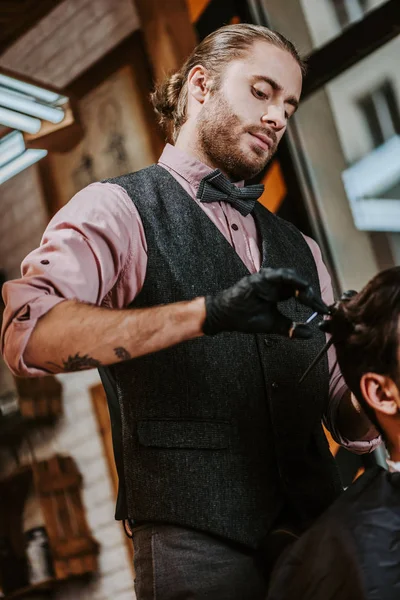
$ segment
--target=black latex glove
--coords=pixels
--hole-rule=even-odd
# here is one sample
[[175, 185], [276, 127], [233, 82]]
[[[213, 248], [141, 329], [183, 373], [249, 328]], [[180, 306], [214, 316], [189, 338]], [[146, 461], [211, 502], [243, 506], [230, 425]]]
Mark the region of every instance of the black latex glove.
[[307, 339], [312, 336], [312, 329], [307, 325], [294, 323], [287, 317], [280, 313], [277, 307], [277, 303], [295, 297], [303, 304], [322, 314], [328, 314], [328, 309], [320, 297], [315, 293], [310, 285], [292, 269], [277, 269], [265, 268], [256, 273], [245, 277], [229, 289], [222, 291], [216, 296], [206, 296], [206, 317], [203, 327], [203, 332], [208, 335], [212, 335], [225, 331], [234, 331], [248, 333], [280, 334], [280, 335]]

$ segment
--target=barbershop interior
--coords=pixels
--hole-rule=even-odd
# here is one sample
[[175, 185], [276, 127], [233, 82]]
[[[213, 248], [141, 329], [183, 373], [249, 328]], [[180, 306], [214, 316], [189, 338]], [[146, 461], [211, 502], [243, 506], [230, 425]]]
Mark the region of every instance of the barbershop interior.
[[[137, 281], [142, 263], [124, 265], [109, 287], [81, 297], [71, 291], [73, 279], [82, 289], [105, 276], [108, 267], [92, 256], [109, 238], [100, 225], [86, 223], [75, 242], [77, 255], [69, 257], [66, 239], [55, 250], [56, 236], [70, 217], [69, 201], [90, 185], [92, 204], [100, 185], [116, 190], [115, 179], [157, 164], [167, 141], [178, 139], [161, 127], [150, 98], [155, 86], [180, 68], [198, 45], [222, 27], [248, 24], [276, 31], [290, 41], [306, 64], [300, 98], [288, 99], [297, 108], [289, 122], [271, 133], [273, 141], [285, 134], [261, 170], [243, 178], [249, 186], [264, 186], [257, 199], [264, 213], [295, 229], [315, 241], [331, 282], [334, 305], [356, 296], [377, 274], [400, 267], [400, 0], [9, 0], [0, 1], [0, 279], [3, 292], [0, 303], [3, 328], [0, 361], [0, 598], [75, 600], [186, 599], [299, 600], [400, 600], [400, 483], [393, 484], [398, 503], [387, 490], [375, 493], [374, 515], [381, 512], [378, 495], [388, 512], [376, 526], [390, 539], [387, 561], [378, 557], [385, 544], [369, 519], [370, 538], [365, 548], [360, 539], [366, 526], [359, 515], [350, 528], [352, 542], [340, 541], [350, 561], [334, 568], [334, 533], [302, 538], [332, 499], [278, 552], [264, 591], [256, 593], [237, 568], [237, 596], [222, 588], [207, 592], [208, 569], [198, 569], [193, 591], [181, 591], [179, 559], [160, 568], [152, 595], [145, 590], [142, 559], [135, 543], [148, 530], [141, 522], [160, 522], [208, 531], [214, 540], [225, 533], [249, 557], [267, 530], [266, 517], [250, 518], [244, 508], [247, 501], [262, 513], [262, 473], [268, 479], [268, 465], [257, 476], [243, 446], [235, 441], [231, 418], [240, 408], [213, 411], [211, 399], [226, 404], [246, 387], [228, 378], [211, 385], [212, 370], [203, 374], [209, 400], [192, 420], [188, 418], [200, 378], [186, 374], [199, 370], [206, 353], [227, 354], [233, 362], [227, 373], [240, 379], [249, 365], [249, 378], [263, 372], [270, 388], [284, 402], [285, 377], [275, 365], [269, 372], [268, 359], [284, 364], [290, 381], [290, 357], [276, 360], [281, 337], [272, 331], [258, 352], [265, 371], [237, 357], [237, 349], [254, 347], [237, 339], [261, 336], [261, 332], [214, 335], [203, 335], [205, 346], [177, 334], [175, 356], [155, 341], [132, 371], [117, 371], [122, 383], [113, 388], [111, 362], [77, 346], [61, 358], [51, 347], [48, 370], [27, 359], [28, 332], [48, 316], [39, 307], [51, 296], [54, 315], [66, 300], [100, 305], [103, 312], [126, 308], [131, 302], [121, 284], [129, 268]], [[384, 477], [400, 469], [400, 439], [396, 379], [388, 365], [394, 338], [383, 349], [377, 338], [388, 339], [389, 315], [395, 317], [395, 279], [384, 309], [372, 307], [385, 283], [363, 298], [376, 313], [376, 333], [353, 351], [343, 347], [366, 326], [356, 315], [352, 331], [337, 342], [339, 360], [348, 388], [376, 403], [379, 424], [369, 421], [374, 434], [358, 436], [368, 450], [357, 451], [331, 428], [321, 413], [303, 410], [320, 430], [330, 457], [319, 463], [337, 471], [344, 496], [372, 472]], [[224, 274], [220, 284], [206, 284], [219, 267], [203, 265], [199, 286], [179, 288], [182, 269], [174, 266], [182, 247], [189, 271], [192, 267], [189, 236], [204, 228], [200, 218], [177, 244], [171, 224], [149, 232], [153, 217], [144, 202], [137, 203], [154, 263], [147, 271], [148, 282], [133, 307], [145, 311], [148, 305], [187, 300], [222, 290], [240, 280], [243, 263], [235, 260], [232, 275]], [[296, 317], [284, 343], [306, 348], [293, 373], [299, 393], [285, 412], [272, 409], [270, 428], [275, 414], [284, 444], [270, 442], [268, 453], [279, 463], [280, 451], [295, 454], [305, 439], [300, 374], [309, 365], [304, 382], [316, 404], [323, 383], [312, 396], [312, 382], [322, 375], [334, 329], [320, 325], [336, 319], [321, 287], [320, 294], [331, 312], [324, 317], [310, 302], [297, 313], [302, 324], [309, 321], [319, 345], [296, 339]], [[296, 473], [296, 483], [285, 486], [285, 507], [295, 505], [297, 484], [310, 499], [326, 484], [322, 470], [308, 479], [299, 460], [282, 458]], [[136, 394], [151, 395], [151, 373], [157, 372], [158, 399], [151, 397], [151, 409], [128, 412], [127, 403], [142, 405]], [[248, 397], [248, 414], [254, 409], [254, 444], [246, 437], [253, 457], [265, 412]], [[87, 338], [87, 321], [73, 334], [67, 312], [57, 334], [61, 345], [67, 337]], [[129, 484], [131, 450], [137, 437], [145, 450], [140, 454], [137, 484]], [[311, 581], [325, 554], [331, 566], [324, 591]], [[125, 230], [113, 233], [112, 265], [120, 264]], [[185, 99], [195, 111], [201, 88], [189, 77]], [[132, 353], [124, 341], [114, 344], [116, 359], [129, 366]], [[30, 277], [40, 298], [17, 306], [16, 295], [27, 293]], [[347, 501], [363, 513], [362, 502], [376, 479]], [[157, 289], [157, 259], [172, 269]], [[125, 197], [137, 189], [137, 180], [120, 179]], [[169, 366], [192, 358], [191, 368], [177, 368], [175, 385]], [[363, 372], [352, 368], [351, 359], [366, 351]], [[272, 81], [272, 97], [285, 92], [288, 69], [281, 84]], [[299, 557], [303, 568], [290, 572], [284, 557]], [[52, 251], [65, 262], [65, 281], [60, 281], [63, 265], [52, 268]], [[265, 267], [309, 269], [266, 259]], [[241, 505], [244, 481], [256, 490]], [[92, 253], [88, 270], [78, 273], [88, 251]], [[209, 551], [209, 571], [218, 571], [219, 564]], [[355, 577], [350, 591], [334, 584]], [[215, 481], [226, 466], [224, 492]], [[174, 408], [170, 396], [179, 388], [179, 410]], [[198, 492], [197, 518], [188, 507]], [[129, 419], [142, 419], [134, 433], [129, 430]], [[236, 90], [227, 100], [239, 103], [242, 91]], [[253, 154], [259, 157], [267, 144], [261, 140]], [[168, 230], [172, 237], [169, 259], [159, 248], [169, 247]], [[133, 509], [123, 512], [125, 491]], [[207, 495], [211, 517], [202, 518]], [[174, 198], [175, 182], [169, 182], [167, 194]], [[238, 226], [227, 217], [228, 226], [238, 235]], [[174, 473], [170, 485], [165, 473], [170, 465]], [[140, 372], [148, 375], [145, 385], [139, 384]], [[231, 511], [239, 524], [230, 528]], [[295, 244], [287, 256], [299, 253]], [[38, 335], [35, 344], [47, 343]], [[95, 228], [96, 243], [89, 242]], [[210, 128], [209, 115], [202, 122]]]

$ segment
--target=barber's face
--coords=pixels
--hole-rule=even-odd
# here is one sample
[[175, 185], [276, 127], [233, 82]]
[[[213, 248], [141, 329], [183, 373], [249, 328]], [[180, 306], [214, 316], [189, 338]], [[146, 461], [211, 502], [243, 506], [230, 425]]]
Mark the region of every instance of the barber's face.
[[299, 65], [289, 52], [280, 49], [266, 42], [260, 41], [255, 43], [244, 58], [230, 62], [223, 71], [218, 89], [212, 92], [204, 103], [198, 117], [198, 129], [199, 139], [202, 150], [212, 164], [219, 168], [233, 180], [249, 179], [262, 170], [273, 156], [286, 129], [288, 120], [295, 111], [301, 94], [302, 76]]

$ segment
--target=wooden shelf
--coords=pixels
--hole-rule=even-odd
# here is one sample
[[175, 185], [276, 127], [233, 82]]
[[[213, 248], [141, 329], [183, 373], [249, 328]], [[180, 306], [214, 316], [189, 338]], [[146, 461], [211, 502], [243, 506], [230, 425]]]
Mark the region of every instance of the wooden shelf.
[[10, 417], [0, 419], [0, 444], [3, 446], [7, 446], [14, 442], [20, 438], [22, 438], [26, 431], [26, 423], [19, 411], [18, 413]]
[[46, 427], [54, 425], [56, 421], [56, 417], [52, 416], [35, 418], [29, 418], [25, 417], [20, 413], [18, 413], [13, 416], [8, 418], [4, 418], [0, 420], [0, 446], [8, 446], [19, 443], [24, 438], [32, 431], [39, 427]]
[[40, 593], [46, 591], [50, 591], [54, 586], [57, 580], [53, 579], [49, 579], [40, 583], [34, 584], [18, 589], [11, 593], [5, 596], [4, 600], [9, 600], [19, 598], [21, 598], [32, 595], [33, 597], [36, 593]]

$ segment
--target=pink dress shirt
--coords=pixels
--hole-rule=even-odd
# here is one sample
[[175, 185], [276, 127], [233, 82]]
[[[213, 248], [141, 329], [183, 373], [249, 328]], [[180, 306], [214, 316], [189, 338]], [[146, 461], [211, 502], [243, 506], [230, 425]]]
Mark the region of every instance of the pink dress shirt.
[[[147, 249], [145, 234], [139, 213], [124, 189], [116, 184], [104, 183], [93, 183], [79, 192], [53, 217], [45, 231], [39, 248], [32, 251], [24, 260], [21, 267], [22, 278], [4, 284], [5, 308], [1, 341], [4, 358], [12, 372], [19, 376], [42, 376], [48, 374], [45, 370], [24, 364], [24, 352], [31, 333], [38, 319], [58, 303], [68, 299], [75, 299], [100, 306], [121, 309], [129, 305], [140, 291], [146, 275]], [[251, 273], [257, 272], [261, 264], [260, 241], [252, 215], [244, 216], [226, 202], [200, 203], [196, 198], [200, 180], [213, 169], [167, 143], [158, 164], [169, 171], [208, 216], [233, 247]], [[330, 381], [330, 395], [329, 408], [324, 420], [336, 440], [354, 452], [363, 453], [373, 450], [380, 442], [373, 429], [363, 440], [351, 441], [342, 438], [335, 427], [337, 407], [347, 388], [337, 365], [334, 347], [329, 351]], [[304, 235], [316, 262], [323, 301], [329, 305], [333, 302], [333, 294], [329, 275], [316, 242]]]

